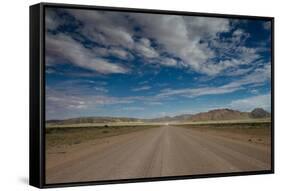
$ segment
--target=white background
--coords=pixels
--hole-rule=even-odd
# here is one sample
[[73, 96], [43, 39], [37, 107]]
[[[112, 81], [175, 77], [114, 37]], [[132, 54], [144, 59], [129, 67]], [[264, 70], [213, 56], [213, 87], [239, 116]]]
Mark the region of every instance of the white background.
[[[0, 129], [0, 190], [7, 191], [11, 190], [16, 191], [21, 191], [28, 190], [32, 191], [37, 189], [28, 185], [28, 130], [29, 104], [28, 100], [29, 84], [29, 5], [40, 2], [35, 0], [7, 0], [1, 1], [0, 20], [0, 113], [1, 118]], [[280, 49], [281, 19], [280, 5], [278, 5], [279, 0], [233, 0], [229, 1], [225, 0], [196, 0], [190, 1], [186, 0], [182, 1], [178, 0], [163, 1], [157, 0], [99, 0], [95, 1], [91, 0], [58, 0], [57, 2], [64, 3], [96, 5], [143, 8], [200, 12], [270, 16], [275, 17], [275, 58], [275, 72], [276, 76], [275, 81], [276, 85], [275, 104], [276, 108], [275, 112], [276, 122], [275, 131], [276, 143], [276, 173], [273, 175], [262, 175], [235, 177], [171, 181], [144, 183], [138, 183], [77, 187], [73, 188], [53, 189], [54, 190], [65, 190], [76, 191], [81, 190], [118, 191], [164, 190], [214, 190], [218, 191], [223, 190], [233, 191], [242, 190], [248, 190], [261, 191], [276, 189], [277, 187], [281, 188], [280, 151], [281, 137], [279, 127], [281, 123], [280, 112], [280, 101], [281, 93], [277, 85], [281, 82], [280, 67], [279, 63], [280, 58], [278, 53]]]

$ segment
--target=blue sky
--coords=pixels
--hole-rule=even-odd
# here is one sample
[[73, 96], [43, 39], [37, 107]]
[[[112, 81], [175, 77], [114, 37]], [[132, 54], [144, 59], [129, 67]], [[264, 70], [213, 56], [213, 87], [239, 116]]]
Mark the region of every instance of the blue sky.
[[201, 112], [219, 108], [230, 108], [242, 111], [250, 111], [258, 106], [270, 111], [271, 77], [271, 48], [271, 29], [270, 22], [258, 20], [248, 20], [149, 14], [54, 8], [47, 8], [45, 17], [46, 25], [46, 115], [46, 119], [61, 119], [84, 116], [115, 116], [149, 118]]

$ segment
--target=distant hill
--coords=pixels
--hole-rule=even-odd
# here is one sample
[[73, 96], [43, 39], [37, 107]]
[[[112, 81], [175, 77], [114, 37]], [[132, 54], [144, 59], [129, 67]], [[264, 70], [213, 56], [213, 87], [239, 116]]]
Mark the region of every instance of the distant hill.
[[190, 117], [189, 121], [212, 121], [229, 120], [245, 119], [249, 118], [249, 114], [246, 112], [242, 112], [234, 110], [228, 109], [214, 109], [216, 110], [211, 110], [207, 112], [202, 112], [194, 115]]
[[194, 115], [190, 114], [184, 114], [182, 115], [178, 115], [173, 117], [174, 120], [177, 121], [181, 121], [188, 120]]
[[74, 118], [62, 120], [51, 120], [47, 121], [48, 124], [63, 125], [73, 124], [98, 123], [103, 123], [126, 122], [171, 122], [176, 121], [174, 122], [193, 121], [195, 122], [200, 121], [217, 121], [234, 120], [238, 120], [254, 118], [270, 118], [270, 113], [261, 108], [257, 108], [249, 112], [243, 112], [226, 108], [224, 109], [216, 109], [205, 112], [194, 114], [186, 114], [174, 116], [173, 117], [167, 116], [157, 118], [147, 119], [130, 118], [124, 117], [84, 117]]
[[181, 115], [178, 115], [173, 117], [167, 116], [162, 117], [158, 118], [148, 119], [144, 121], [153, 122], [161, 122], [176, 121], [185, 121], [189, 119], [192, 115], [190, 114], [185, 114]]
[[155, 118], [149, 119], [143, 119], [143, 121], [148, 122], [163, 122], [172, 121], [173, 117], [168, 116], [164, 116], [164, 117]]
[[93, 123], [104, 123], [121, 122], [138, 122], [142, 120], [135, 118], [117, 117], [80, 117], [78, 118], [73, 118], [62, 120], [50, 120], [46, 122], [49, 124], [63, 125], [74, 124]]
[[250, 117], [255, 118], [265, 118], [270, 117], [270, 113], [261, 108], [257, 108], [253, 110], [250, 112]]

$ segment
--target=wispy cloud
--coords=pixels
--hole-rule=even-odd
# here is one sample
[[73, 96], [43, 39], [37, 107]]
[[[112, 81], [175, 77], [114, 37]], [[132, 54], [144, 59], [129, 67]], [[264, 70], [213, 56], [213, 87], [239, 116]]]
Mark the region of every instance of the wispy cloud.
[[268, 111], [271, 111], [271, 95], [269, 92], [268, 94], [260, 95], [255, 96], [242, 99], [235, 100], [230, 103], [230, 107], [236, 109], [240, 110], [241, 111], [250, 111], [257, 107], [262, 108]]
[[62, 90], [57, 90], [47, 87], [46, 92], [46, 118], [49, 119], [53, 118], [57, 118], [58, 113], [65, 115], [69, 113], [84, 111], [91, 110], [97, 110], [102, 107], [110, 105], [125, 104], [129, 104], [133, 103], [137, 100], [141, 99], [141, 97], [116, 97], [105, 95], [93, 95], [83, 94], [81, 91], [81, 94], [69, 94], [66, 92]]
[[105, 74], [116, 73], [128, 73], [129, 69], [121, 65], [102, 58], [97, 58], [95, 54], [90, 50], [92, 49], [85, 48], [82, 44], [68, 36], [63, 34], [54, 35], [50, 34], [46, 34], [46, 55], [47, 59], [52, 59], [54, 64], [54, 60], [63, 60], [80, 67]]
[[159, 101], [148, 101], [146, 102], [145, 103], [145, 104], [150, 105], [158, 106], [156, 105], [160, 106], [158, 105], [163, 105], [163, 103]]
[[142, 111], [146, 109], [142, 107], [141, 107], [123, 107], [122, 110], [127, 111]]
[[107, 93], [108, 91], [109, 90], [103, 87], [93, 87], [94, 90], [95, 88], [95, 90], [100, 92]]
[[[181, 17], [153, 15], [146, 15], [146, 17], [117, 13], [119, 14], [109, 13], [108, 14], [90, 11], [72, 10], [68, 12], [73, 15], [75, 18], [84, 23], [84, 28], [81, 29], [81, 32], [92, 39], [92, 40], [101, 44], [107, 44], [111, 46], [121, 46], [132, 51], [146, 59], [158, 58], [160, 53], [169, 52], [182, 59], [188, 64], [194, 65], [204, 63], [208, 57], [206, 57], [206, 52], [213, 52], [210, 50], [206, 51], [207, 49], [206, 45], [199, 45], [200, 38], [207, 35], [209, 36], [229, 29], [229, 21], [226, 19], [203, 19], [194, 18], [190, 19]], [[131, 18], [135, 23], [140, 25], [144, 30], [144, 34], [139, 34], [135, 31], [133, 29], [134, 24], [129, 22], [128, 18]], [[163, 50], [157, 50], [152, 46], [149, 38], [154, 39], [156, 43], [165, 47]], [[159, 63], [165, 65], [172, 66], [176, 65], [174, 60], [167, 60]], [[147, 36], [148, 38], [143, 37], [134, 41], [133, 37], [138, 35]], [[126, 54], [123, 49], [122, 53], [118, 50], [118, 54], [124, 57]], [[192, 51], [190, 51], [190, 45], [194, 45]], [[171, 27], [165, 28], [161, 28], [162, 25]], [[202, 37], [197, 35], [198, 31], [201, 33]], [[209, 27], [202, 28], [202, 27], [208, 25]], [[209, 34], [204, 31], [205, 29], [209, 32]], [[181, 53], [184, 49], [186, 53]], [[214, 25], [209, 25], [208, 23], [212, 23]], [[182, 30], [173, 30], [176, 28]], [[160, 23], [160, 25], [155, 23], [156, 22]], [[212, 27], [217, 25], [217, 28]], [[116, 31], [113, 34], [112, 31]], [[148, 60], [146, 61], [150, 62], [152, 61]], [[195, 19], [196, 22], [192, 21]]]
[[132, 89], [132, 91], [138, 92], [139, 91], [143, 91], [151, 89], [151, 86], [140, 86], [142, 87], [137, 87]]
[[[74, 18], [77, 23], [84, 23], [77, 26], [77, 32], [97, 45], [92, 48], [96, 51], [91, 52], [104, 57], [111, 56], [116, 56], [121, 59], [131, 59], [138, 56], [144, 60], [143, 64], [152, 63], [167, 67], [179, 67], [212, 76], [217, 75], [230, 69], [237, 68], [242, 65], [250, 65], [261, 56], [257, 48], [246, 47], [245, 41], [251, 36], [247, 32], [241, 29], [233, 30], [234, 26], [235, 20], [231, 19], [218, 18], [175, 16], [169, 15], [120, 13], [73, 9], [65, 11]], [[103, 73], [127, 73], [128, 69], [123, 66], [112, 63], [108, 60], [99, 58], [94, 60], [90, 55], [89, 65], [79, 61], [79, 66], [97, 70]], [[66, 21], [60, 20], [54, 24], [52, 18], [57, 17], [54, 11], [49, 11], [46, 17], [48, 26], [50, 30], [56, 30], [60, 25], [64, 25]], [[224, 33], [230, 33], [231, 37], [225, 38], [220, 35]], [[268, 28], [269, 22], [265, 22], [263, 27]], [[101, 65], [107, 66], [105, 70]], [[136, 28], [141, 28], [141, 30], [136, 30]], [[89, 57], [84, 55], [84, 59]]]
[[258, 94], [260, 92], [256, 89], [254, 89], [249, 91], [253, 94]]
[[227, 85], [216, 87], [212, 87], [194, 88], [174, 89], [166, 89], [164, 90], [156, 96], [161, 97], [179, 96], [190, 97], [190, 98], [195, 97], [206, 95], [214, 95], [230, 93], [238, 90], [242, 88], [240, 87], [230, 87], [228, 83]]
[[162, 97], [177, 96], [194, 97], [206, 95], [213, 95], [230, 93], [234, 92], [238, 90], [244, 89], [246, 85], [259, 86], [265, 83], [270, 79], [271, 79], [271, 68], [269, 63], [268, 63], [263, 66], [265, 67], [255, 69], [251, 74], [245, 76], [238, 80], [235, 80], [227, 84], [219, 86], [211, 87], [192, 88], [172, 89], [167, 89], [161, 90], [163, 91], [156, 96], [160, 97]]
[[140, 56], [146, 58], [150, 59], [152, 58], [156, 58], [160, 55], [159, 54], [151, 45], [151, 43], [149, 39], [145, 38], [141, 38], [136, 44], [135, 42], [135, 46], [134, 49], [137, 54], [140, 54]]

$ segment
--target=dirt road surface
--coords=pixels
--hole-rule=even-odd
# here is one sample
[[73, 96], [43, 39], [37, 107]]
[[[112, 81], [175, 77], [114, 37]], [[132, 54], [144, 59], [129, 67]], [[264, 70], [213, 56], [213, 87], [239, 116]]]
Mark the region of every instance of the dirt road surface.
[[205, 134], [194, 130], [179, 127], [169, 126], [162, 126], [164, 127], [155, 128], [117, 136], [110, 137], [102, 139], [97, 142], [83, 144], [74, 149], [69, 149], [63, 152], [54, 152], [47, 153], [46, 168], [46, 183], [74, 182], [102, 180], [123, 179], [185, 175], [230, 172], [235, 172], [259, 170], [270, 170], [270, 160], [271, 162], [270, 146], [261, 145], [230, 139], [224, 137]]

